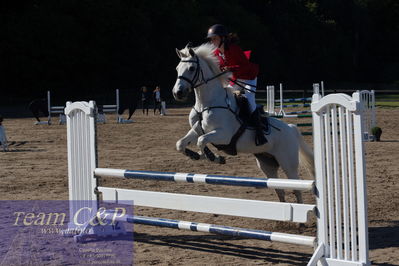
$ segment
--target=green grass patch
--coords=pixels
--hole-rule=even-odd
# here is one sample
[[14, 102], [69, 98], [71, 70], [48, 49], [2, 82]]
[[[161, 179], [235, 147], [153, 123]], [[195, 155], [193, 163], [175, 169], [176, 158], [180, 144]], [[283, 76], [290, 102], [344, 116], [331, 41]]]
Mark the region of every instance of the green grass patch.
[[378, 94], [378, 91], [376, 91], [376, 96], [375, 94], [376, 101], [384, 101], [388, 102], [391, 101], [395, 101], [399, 102], [399, 94]]
[[379, 107], [399, 107], [399, 100], [397, 101], [376, 101], [376, 106]]
[[376, 91], [376, 106], [379, 107], [391, 107], [391, 108], [395, 107], [399, 107], [399, 94], [378, 94], [378, 91]]

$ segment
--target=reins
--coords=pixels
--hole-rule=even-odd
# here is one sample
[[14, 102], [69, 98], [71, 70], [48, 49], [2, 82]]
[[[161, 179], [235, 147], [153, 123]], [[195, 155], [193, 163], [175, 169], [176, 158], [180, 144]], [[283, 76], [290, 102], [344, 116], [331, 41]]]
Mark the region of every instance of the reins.
[[[191, 80], [184, 76], [178, 76], [178, 79], [182, 79], [190, 84], [192, 90], [201, 86], [231, 71], [224, 71], [213, 76], [209, 78], [205, 78], [203, 71], [200, 65], [199, 59], [197, 55], [194, 55], [194, 59], [186, 60], [182, 59], [181, 62], [186, 63], [196, 63], [196, 72]], [[225, 87], [225, 98], [226, 106], [211, 106], [207, 107], [200, 111], [193, 106], [193, 109], [196, 113], [199, 119], [199, 124], [203, 134], [205, 133], [202, 127], [203, 113], [209, 111], [213, 109], [225, 109], [231, 112], [237, 120], [241, 123], [240, 119], [238, 117], [238, 110], [234, 111], [231, 107], [229, 102], [228, 93]], [[200, 80], [201, 77], [201, 82]]]
[[229, 80], [240, 87], [244, 90], [254, 93], [256, 93], [256, 91], [254, 90], [249, 89], [243, 86], [244, 85], [252, 87], [257, 88], [257, 86], [247, 83], [246, 83], [242, 81], [234, 80], [230, 78], [229, 79]]
[[[196, 72], [191, 80], [184, 76], [178, 76], [178, 79], [181, 79], [187, 82], [191, 85], [191, 90], [208, 83], [208, 82], [217, 78], [231, 71], [227, 70], [217, 74], [210, 78], [206, 79], [200, 65], [199, 59], [197, 55], [192, 56], [196, 59], [187, 60], [181, 59], [181, 62], [186, 63], [195, 63], [197, 67], [196, 68]], [[238, 109], [233, 111], [229, 102], [228, 93], [225, 87], [225, 98], [226, 106], [210, 106], [205, 108], [201, 111], [196, 110], [193, 105], [193, 109], [196, 113], [198, 117], [199, 121], [199, 125], [203, 134], [205, 134], [203, 127], [202, 128], [203, 113], [209, 111], [213, 109], [225, 109], [231, 112], [240, 124], [240, 129], [243, 125], [243, 121], [239, 118], [238, 113]], [[255, 93], [255, 91], [245, 88], [242, 84], [251, 86], [256, 88], [256, 86], [240, 81], [229, 79], [232, 82], [236, 84], [245, 90]], [[199, 82], [200, 77], [202, 80], [202, 82]]]

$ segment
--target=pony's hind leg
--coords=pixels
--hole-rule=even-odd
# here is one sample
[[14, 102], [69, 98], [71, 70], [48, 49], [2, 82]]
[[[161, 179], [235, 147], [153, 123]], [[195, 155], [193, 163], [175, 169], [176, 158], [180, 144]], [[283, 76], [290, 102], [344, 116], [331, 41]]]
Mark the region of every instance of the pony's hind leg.
[[[298, 171], [299, 165], [299, 161], [298, 156], [289, 158], [289, 156], [285, 157], [280, 160], [277, 159], [280, 164], [281, 167], [286, 175], [288, 179], [299, 179]], [[302, 192], [299, 190], [294, 190], [294, 194], [298, 203], [303, 203], [302, 196]]]
[[225, 164], [226, 162], [224, 156], [217, 155], [212, 152], [206, 145], [204, 148], [204, 156], [209, 160], [213, 162], [215, 162], [221, 164]]
[[297, 201], [297, 203], [303, 203], [302, 194], [303, 193], [299, 190], [294, 190], [294, 193], [296, 197]]
[[[278, 178], [278, 172], [279, 164], [275, 158], [271, 155], [267, 153], [263, 153], [261, 154], [254, 154], [256, 158], [258, 167], [259, 167], [266, 176], [268, 178]], [[277, 189], [275, 190], [280, 202], [285, 202], [285, 191], [281, 189]]]

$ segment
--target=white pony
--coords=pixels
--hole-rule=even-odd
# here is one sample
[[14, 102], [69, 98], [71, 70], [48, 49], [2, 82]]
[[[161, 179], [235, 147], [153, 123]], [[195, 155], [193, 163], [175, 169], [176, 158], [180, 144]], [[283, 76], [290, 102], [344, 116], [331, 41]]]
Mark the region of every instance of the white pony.
[[[209, 143], [216, 145], [228, 145], [235, 134], [240, 128], [242, 123], [238, 117], [238, 107], [232, 90], [226, 87], [228, 78], [219, 68], [219, 62], [214, 53], [215, 46], [209, 44], [204, 44], [195, 48], [186, 47], [181, 50], [175, 49], [181, 60], [177, 67], [178, 77], [173, 89], [173, 95], [176, 100], [185, 100], [190, 92], [194, 90], [196, 99], [195, 104], [189, 115], [189, 121], [191, 128], [185, 136], [176, 142], [177, 150], [194, 159], [206, 158], [214, 162], [224, 163], [224, 157], [216, 156], [205, 146]], [[313, 153], [303, 139], [301, 134], [295, 125], [289, 124], [274, 118], [269, 118], [270, 132], [267, 137], [268, 142], [260, 146], [255, 146], [255, 130], [246, 128], [236, 142], [235, 148], [238, 153], [251, 153], [255, 155], [258, 166], [268, 178], [278, 178], [278, 169], [280, 165], [289, 179], [299, 179], [298, 173], [299, 161], [314, 176], [314, 164]], [[196, 144], [200, 150], [200, 154], [186, 148], [191, 143]], [[284, 190], [275, 190], [281, 202], [285, 201]], [[294, 191], [298, 203], [302, 203], [301, 191]]]

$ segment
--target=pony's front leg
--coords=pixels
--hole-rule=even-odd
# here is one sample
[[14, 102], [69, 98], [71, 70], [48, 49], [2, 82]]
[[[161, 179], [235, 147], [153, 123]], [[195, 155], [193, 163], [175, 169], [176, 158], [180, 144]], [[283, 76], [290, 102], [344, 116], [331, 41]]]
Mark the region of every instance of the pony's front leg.
[[201, 151], [205, 156], [210, 161], [222, 164], [226, 163], [225, 162], [225, 158], [222, 156], [215, 155], [206, 145], [209, 143], [226, 144], [226, 136], [218, 131], [214, 130], [206, 134], [202, 135], [198, 137], [197, 145]]
[[187, 146], [191, 143], [196, 142], [198, 138], [198, 134], [196, 133], [194, 129], [190, 129], [186, 135], [182, 138], [177, 141], [176, 146], [177, 151], [178, 151], [189, 157], [194, 160], [198, 160], [201, 159], [201, 155], [198, 153], [187, 148]]

